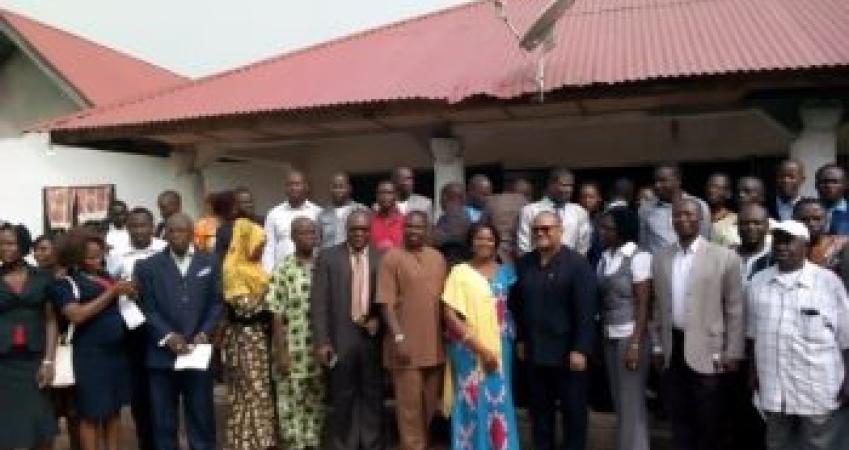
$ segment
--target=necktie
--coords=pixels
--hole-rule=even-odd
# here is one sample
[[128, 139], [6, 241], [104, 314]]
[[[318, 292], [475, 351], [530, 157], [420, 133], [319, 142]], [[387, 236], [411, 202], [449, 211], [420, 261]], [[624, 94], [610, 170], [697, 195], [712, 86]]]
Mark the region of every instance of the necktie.
[[352, 290], [351, 309], [352, 321], [360, 323], [366, 314], [367, 309], [362, 301], [363, 295], [366, 288], [363, 274], [365, 267], [363, 259], [363, 252], [352, 254]]

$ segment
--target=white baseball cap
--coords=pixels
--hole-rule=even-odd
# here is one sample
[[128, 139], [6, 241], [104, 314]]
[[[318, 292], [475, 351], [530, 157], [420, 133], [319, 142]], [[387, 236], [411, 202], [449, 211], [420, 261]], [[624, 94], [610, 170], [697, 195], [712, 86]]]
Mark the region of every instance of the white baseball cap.
[[771, 233], [782, 232], [797, 238], [800, 238], [808, 242], [810, 241], [810, 235], [806, 226], [800, 222], [795, 220], [784, 220], [773, 225], [771, 229]]

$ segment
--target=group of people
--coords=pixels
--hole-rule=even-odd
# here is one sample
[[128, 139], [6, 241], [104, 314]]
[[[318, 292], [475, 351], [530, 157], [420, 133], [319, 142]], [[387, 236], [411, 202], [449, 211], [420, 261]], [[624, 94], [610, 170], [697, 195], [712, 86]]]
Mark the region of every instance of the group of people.
[[[78, 227], [59, 237], [43, 236], [32, 242], [23, 228], [4, 224], [0, 233], [0, 448], [49, 448], [57, 429], [56, 414], [66, 417], [82, 450], [119, 449], [121, 407], [130, 404], [141, 449], [177, 450], [181, 401], [188, 443], [195, 450], [215, 449], [214, 370], [221, 367], [228, 394], [224, 449], [384, 449], [389, 442], [385, 380], [390, 380], [400, 449], [423, 450], [431, 445], [430, 423], [439, 413], [449, 418], [451, 449], [520, 449], [514, 393], [514, 368], [524, 371], [533, 449], [586, 449], [590, 382], [590, 357], [602, 353], [617, 420], [617, 450], [650, 449], [646, 393], [651, 372], [657, 373], [675, 450], [838, 449], [849, 447], [849, 209], [845, 169], [832, 163], [815, 171], [818, 199], [800, 195], [806, 174], [801, 162], [787, 159], [778, 166], [773, 197], [759, 178], [712, 174], [701, 199], [683, 191], [681, 170], [673, 164], [656, 167], [651, 188], [637, 191], [629, 179], [614, 180], [608, 193], [592, 181], [579, 185], [568, 169], [551, 170], [541, 199], [535, 200], [531, 183], [516, 179], [504, 193], [494, 193], [492, 181], [481, 175], [442, 187], [437, 211], [430, 199], [415, 193], [414, 170], [403, 166], [377, 185], [375, 205], [354, 202], [349, 176], [340, 172], [329, 179], [330, 204], [322, 208], [311, 202], [305, 174], [293, 169], [285, 177], [286, 201], [260, 217], [247, 188], [210, 195], [206, 214], [195, 222], [181, 211], [179, 194], [170, 190], [159, 195], [160, 225], [149, 210], [112, 202], [107, 227]], [[60, 335], [73, 344], [74, 389], [50, 389]], [[213, 345], [221, 362], [181, 371], [174, 362]], [[131, 327], [125, 312], [138, 305], [145, 324]], [[557, 412], [562, 418], [562, 443], [557, 443]], [[35, 267], [26, 260], [32, 246]]]

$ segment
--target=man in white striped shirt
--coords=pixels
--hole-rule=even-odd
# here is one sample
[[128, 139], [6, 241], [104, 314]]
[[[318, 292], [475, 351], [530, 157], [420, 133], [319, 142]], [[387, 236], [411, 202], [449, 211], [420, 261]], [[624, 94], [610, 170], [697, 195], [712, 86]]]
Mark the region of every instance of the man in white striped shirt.
[[848, 404], [849, 396], [849, 299], [841, 281], [834, 273], [805, 260], [809, 232], [800, 222], [789, 220], [781, 222], [773, 228], [773, 254], [776, 264], [754, 276], [748, 292], [747, 336], [754, 356], [760, 405], [767, 419], [767, 449], [836, 449], [839, 429], [838, 409]]

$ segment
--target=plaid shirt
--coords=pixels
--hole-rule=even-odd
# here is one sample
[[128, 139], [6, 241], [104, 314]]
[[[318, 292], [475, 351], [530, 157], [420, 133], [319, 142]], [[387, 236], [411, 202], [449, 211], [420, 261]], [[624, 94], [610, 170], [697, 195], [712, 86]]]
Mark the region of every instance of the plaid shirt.
[[838, 408], [837, 396], [844, 378], [844, 367], [841, 351], [849, 348], [849, 299], [841, 281], [834, 273], [806, 261], [802, 269], [791, 273], [780, 273], [775, 265], [758, 273], [752, 280], [748, 294], [747, 336], [755, 341], [755, 359], [758, 375], [761, 406], [765, 411], [804, 416], [826, 414]]

